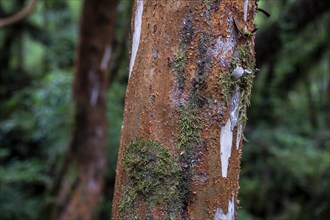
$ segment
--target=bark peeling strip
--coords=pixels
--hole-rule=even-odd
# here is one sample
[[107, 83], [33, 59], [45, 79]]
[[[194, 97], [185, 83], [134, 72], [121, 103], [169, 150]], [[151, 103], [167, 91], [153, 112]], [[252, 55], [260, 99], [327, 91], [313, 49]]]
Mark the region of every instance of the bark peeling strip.
[[235, 208], [234, 199], [234, 195], [232, 195], [232, 199], [230, 201], [229, 199], [228, 206], [228, 211], [226, 215], [224, 212], [221, 208], [217, 208], [214, 218], [214, 220], [234, 220], [235, 214]]
[[100, 68], [102, 71], [106, 71], [108, 64], [111, 58], [112, 50], [111, 46], [109, 45], [105, 48], [103, 56], [101, 61]]
[[232, 132], [235, 126], [236, 126], [239, 119], [239, 109], [241, 97], [241, 93], [240, 91], [236, 91], [232, 97], [231, 99], [230, 112], [231, 128]]
[[231, 155], [232, 148], [233, 132], [231, 129], [231, 121], [232, 120], [228, 119], [224, 127], [222, 127], [220, 137], [220, 155], [222, 172], [222, 176], [226, 178], [227, 178], [228, 167], [229, 159]]
[[244, 19], [245, 23], [247, 20], [248, 12], [248, 8], [249, 0], [245, 0], [244, 5]]
[[238, 151], [239, 147], [240, 141], [242, 133], [242, 129], [243, 129], [241, 124], [240, 123], [237, 127], [237, 131], [236, 142], [236, 148]]
[[139, 45], [140, 39], [142, 22], [143, 4], [143, 0], [136, 0], [137, 4], [136, 9], [134, 23], [134, 30], [132, 44], [132, 52], [130, 61], [130, 65], [129, 78], [132, 72], [135, 60]]

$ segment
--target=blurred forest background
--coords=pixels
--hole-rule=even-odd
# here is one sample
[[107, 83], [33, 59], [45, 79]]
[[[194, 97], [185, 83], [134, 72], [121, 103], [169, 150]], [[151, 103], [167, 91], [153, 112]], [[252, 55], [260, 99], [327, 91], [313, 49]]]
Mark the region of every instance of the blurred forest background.
[[[259, 219], [298, 220], [309, 219], [327, 219], [330, 215], [330, 108], [329, 98], [330, 90], [330, 15], [329, 2], [320, 10], [310, 6], [315, 0], [259, 0], [259, 7], [272, 14], [269, 18], [261, 12], [257, 14], [256, 21], [259, 29], [256, 34], [257, 63], [260, 70], [257, 74], [252, 95], [252, 104], [248, 111], [249, 119], [245, 133], [246, 141], [243, 148], [242, 168], [240, 180], [240, 207], [238, 211], [238, 219], [246, 220]], [[45, 207], [53, 200], [50, 192], [60, 173], [60, 168], [70, 141], [73, 124], [73, 109], [71, 93], [75, 52], [82, 1], [78, 0], [46, 0], [38, 2], [36, 8], [28, 18], [0, 29], [0, 104], [1, 108], [0, 129], [0, 219], [6, 220], [19, 219], [44, 219], [41, 214]], [[116, 159], [122, 121], [125, 90], [128, 78], [129, 52], [129, 41], [131, 22], [131, 2], [127, 0], [120, 0], [117, 9], [117, 18], [110, 69], [108, 96], [108, 145], [107, 154], [108, 160], [105, 189], [95, 219], [110, 219]], [[20, 11], [28, 0], [0, 0], [0, 18], [6, 17]]]

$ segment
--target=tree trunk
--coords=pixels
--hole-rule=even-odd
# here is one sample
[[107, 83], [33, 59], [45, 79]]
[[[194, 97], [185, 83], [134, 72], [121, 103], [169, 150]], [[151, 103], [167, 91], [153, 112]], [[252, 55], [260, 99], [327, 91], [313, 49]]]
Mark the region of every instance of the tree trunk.
[[75, 124], [72, 141], [69, 150], [67, 160], [64, 166], [65, 171], [62, 179], [58, 195], [59, 208], [56, 215], [57, 219], [67, 220], [84, 219], [91, 219], [96, 208], [101, 195], [106, 165], [106, 136], [107, 132], [106, 121], [106, 101], [107, 73], [108, 65], [111, 55], [111, 45], [115, 23], [116, 1], [100, 0], [96, 1], [92, 0], [86, 0], [84, 1], [80, 27], [80, 37], [77, 52], [77, 57], [75, 65], [74, 88], [75, 112]]
[[133, 31], [130, 70], [130, 78], [128, 84], [116, 176], [115, 194], [113, 206], [113, 219], [235, 219], [236, 213], [242, 141], [242, 132], [245, 126], [246, 116], [246, 109], [249, 104], [250, 94], [255, 70], [253, 24], [256, 8], [255, 0], [234, 1], [230, 0], [181, 1], [173, 0], [164, 1], [148, 0], [136, 0], [132, 22]]

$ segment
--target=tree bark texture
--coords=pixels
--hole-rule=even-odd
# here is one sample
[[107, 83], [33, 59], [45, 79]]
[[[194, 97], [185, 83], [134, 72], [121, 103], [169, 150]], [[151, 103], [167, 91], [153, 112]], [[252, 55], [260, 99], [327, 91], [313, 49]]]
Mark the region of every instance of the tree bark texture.
[[106, 164], [107, 129], [106, 122], [106, 99], [107, 77], [108, 64], [111, 57], [111, 46], [115, 21], [117, 1], [100, 0], [96, 1], [92, 0], [85, 0], [83, 6], [80, 24], [79, 43], [77, 49], [74, 78], [74, 89], [75, 112], [73, 137], [69, 149], [67, 160], [64, 166], [64, 174], [61, 183], [58, 195], [58, 203], [59, 207], [56, 215], [56, 219], [66, 220], [83, 219], [91, 219], [100, 199], [103, 186]]
[[239, 177], [242, 142], [242, 132], [245, 126], [246, 116], [246, 109], [249, 104], [250, 95], [255, 69], [254, 37], [253, 32], [255, 28], [253, 21], [256, 10], [255, 0], [205, 0], [184, 1], [170, 0], [166, 1], [146, 0], [137, 0], [133, 8], [132, 27], [132, 43], [130, 73], [125, 102], [125, 109], [116, 174], [115, 193], [113, 207], [113, 219], [235, 219], [238, 200]]

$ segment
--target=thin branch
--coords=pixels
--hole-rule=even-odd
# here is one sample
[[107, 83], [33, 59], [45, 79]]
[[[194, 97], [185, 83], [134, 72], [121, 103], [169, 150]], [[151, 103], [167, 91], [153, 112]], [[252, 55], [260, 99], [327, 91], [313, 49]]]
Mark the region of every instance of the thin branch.
[[31, 13], [34, 9], [36, 5], [37, 1], [38, 0], [31, 0], [29, 4], [24, 8], [16, 14], [7, 18], [0, 19], [0, 28], [2, 28], [6, 26], [10, 25], [19, 21], [23, 19]]

